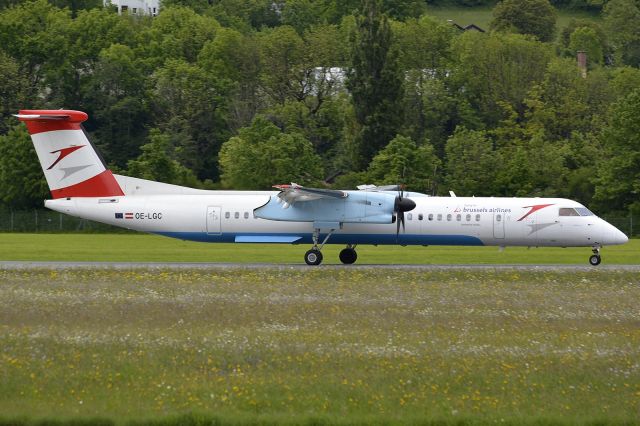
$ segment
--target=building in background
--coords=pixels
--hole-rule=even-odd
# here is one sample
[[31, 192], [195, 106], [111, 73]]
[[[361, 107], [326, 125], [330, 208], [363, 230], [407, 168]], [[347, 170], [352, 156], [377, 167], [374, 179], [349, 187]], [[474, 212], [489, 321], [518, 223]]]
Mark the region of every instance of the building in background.
[[116, 7], [119, 14], [145, 15], [156, 16], [159, 11], [159, 0], [105, 0], [104, 2], [105, 6], [111, 5]]

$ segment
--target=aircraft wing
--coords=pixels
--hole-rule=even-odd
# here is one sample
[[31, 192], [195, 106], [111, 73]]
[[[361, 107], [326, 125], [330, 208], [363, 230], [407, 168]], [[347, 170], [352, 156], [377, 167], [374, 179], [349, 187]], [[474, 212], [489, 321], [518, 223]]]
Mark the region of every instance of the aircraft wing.
[[286, 203], [287, 206], [298, 202], [302, 202], [316, 200], [324, 198], [329, 198], [338, 199], [347, 197], [348, 193], [343, 191], [326, 189], [310, 188], [304, 187], [295, 183], [289, 184], [277, 185], [273, 186], [281, 191], [277, 196], [279, 199]]

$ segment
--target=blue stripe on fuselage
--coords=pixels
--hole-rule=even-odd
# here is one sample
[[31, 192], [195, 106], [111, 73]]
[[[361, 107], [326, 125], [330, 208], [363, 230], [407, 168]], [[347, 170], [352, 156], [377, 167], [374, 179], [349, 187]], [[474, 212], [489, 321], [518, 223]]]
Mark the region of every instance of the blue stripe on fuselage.
[[[369, 244], [392, 245], [398, 244], [405, 245], [444, 245], [467, 246], [484, 246], [483, 242], [477, 237], [461, 235], [400, 234], [396, 240], [396, 234], [349, 234], [335, 233], [329, 239], [327, 244]], [[267, 240], [271, 237], [302, 237], [295, 242], [297, 244], [312, 244], [312, 234], [298, 234], [294, 233], [288, 234], [248, 233], [233, 233], [211, 234], [199, 232], [156, 232], [156, 234], [184, 240], [203, 242], [235, 242], [237, 237], [263, 237]], [[319, 240], [322, 241], [327, 234], [320, 234]], [[274, 242], [278, 238], [273, 238]]]

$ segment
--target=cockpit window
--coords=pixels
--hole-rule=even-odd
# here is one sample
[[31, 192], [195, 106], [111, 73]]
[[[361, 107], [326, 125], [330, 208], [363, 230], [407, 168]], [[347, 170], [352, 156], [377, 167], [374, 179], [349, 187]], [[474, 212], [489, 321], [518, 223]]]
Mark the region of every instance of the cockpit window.
[[560, 208], [559, 211], [559, 216], [580, 216], [580, 214], [573, 208]]
[[594, 214], [588, 210], [589, 209], [582, 207], [578, 207], [580, 208], [560, 208], [559, 211], [559, 216], [593, 216]]
[[594, 212], [593, 214], [589, 209], [582, 207], [579, 207], [574, 209], [581, 215], [579, 216], [594, 216]]

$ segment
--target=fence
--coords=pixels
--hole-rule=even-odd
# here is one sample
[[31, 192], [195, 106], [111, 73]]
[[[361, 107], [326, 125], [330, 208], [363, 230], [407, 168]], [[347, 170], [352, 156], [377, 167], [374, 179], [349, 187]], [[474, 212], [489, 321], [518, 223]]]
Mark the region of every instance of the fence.
[[131, 232], [120, 228], [83, 219], [78, 218], [52, 211], [35, 209], [28, 211], [0, 211], [0, 232], [35, 233], [39, 232], [46, 233], [114, 233]]
[[[70, 216], [56, 212], [45, 210], [31, 210], [29, 211], [0, 211], [0, 232], [27, 232], [32, 233], [36, 232], [53, 233], [57, 232], [62, 233], [74, 232], [87, 233], [116, 233], [131, 232], [124, 229]], [[640, 216], [629, 216], [625, 217], [602, 217], [629, 236], [640, 236]]]

